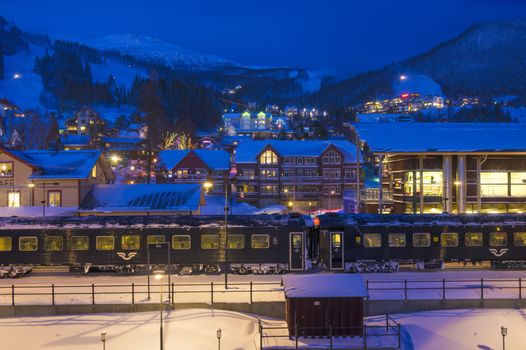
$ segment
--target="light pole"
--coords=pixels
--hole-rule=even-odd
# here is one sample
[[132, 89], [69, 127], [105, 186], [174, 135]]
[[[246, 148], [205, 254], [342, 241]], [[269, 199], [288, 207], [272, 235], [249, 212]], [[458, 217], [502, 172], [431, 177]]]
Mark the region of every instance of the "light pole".
[[103, 350], [107, 349], [106, 348], [105, 345], [107, 332], [101, 332], [100, 338], [103, 345]]
[[329, 204], [328, 202], [329, 206], [329, 212], [331, 209], [331, 196], [335, 194], [335, 191], [334, 190], [330, 190], [329, 193]]
[[222, 331], [220, 327], [216, 332], [217, 337], [218, 341], [218, 350], [220, 350], [221, 346], [221, 341]]
[[163, 350], [163, 301], [162, 297], [163, 293], [163, 287], [164, 271], [160, 270], [156, 270], [158, 271], [154, 271], [154, 276], [157, 281], [159, 281], [160, 285], [160, 350]]
[[505, 350], [505, 337], [507, 334], [507, 328], [502, 326], [501, 327], [501, 331], [503, 346], [502, 344], [502, 349]]
[[224, 218], [225, 240], [225, 282], [224, 280], [225, 285], [225, 289], [228, 289], [228, 235], [228, 219], [227, 221], [229, 208], [228, 205], [228, 186], [229, 184], [228, 179], [225, 183], [225, 195], [224, 214]]

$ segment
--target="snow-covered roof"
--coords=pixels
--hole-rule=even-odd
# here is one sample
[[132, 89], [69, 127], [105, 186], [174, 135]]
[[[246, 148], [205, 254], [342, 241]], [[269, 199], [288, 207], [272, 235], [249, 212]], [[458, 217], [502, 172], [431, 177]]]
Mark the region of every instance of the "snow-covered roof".
[[522, 152], [526, 151], [526, 142], [524, 137], [526, 133], [526, 124], [516, 123], [395, 123], [361, 124], [353, 124], [362, 141], [366, 142], [371, 150], [378, 153], [441, 152]]
[[89, 145], [90, 138], [89, 135], [61, 135], [60, 140], [61, 143], [65, 146], [66, 146], [83, 145], [81, 146]]
[[257, 155], [268, 145], [272, 147], [280, 156], [285, 157], [309, 156], [314, 157], [319, 157], [330, 145], [334, 145], [344, 156], [344, 162], [349, 163], [356, 161], [356, 146], [349, 141], [345, 140], [309, 140], [305, 141], [287, 140], [242, 140], [236, 148], [236, 163], [253, 163], [257, 162]]
[[201, 196], [201, 184], [137, 184], [133, 185], [121, 184], [114, 184], [112, 185], [95, 185], [92, 190], [80, 206], [79, 211], [83, 212], [88, 211], [102, 211], [106, 212], [117, 211], [195, 211], [199, 208]]
[[105, 136], [103, 137], [102, 138], [102, 142], [105, 143], [123, 143], [136, 144], [140, 143], [144, 140], [138, 137], [130, 137], [126, 136], [122, 137], [111, 137]]
[[194, 152], [211, 170], [230, 170], [230, 154], [223, 150], [213, 150], [197, 149], [195, 150], [164, 150], [159, 153], [159, 157], [160, 163], [164, 164], [167, 169], [172, 169], [180, 163], [190, 152]]
[[300, 298], [345, 297], [368, 297], [368, 292], [362, 276], [358, 274], [310, 274], [308, 275], [287, 275], [283, 277], [284, 290], [286, 298]]
[[60, 151], [38, 150], [27, 150], [23, 151], [13, 150], [7, 150], [7, 152], [37, 169], [33, 173], [29, 178], [32, 179], [86, 179], [101, 156], [101, 151], [92, 150], [76, 151]]

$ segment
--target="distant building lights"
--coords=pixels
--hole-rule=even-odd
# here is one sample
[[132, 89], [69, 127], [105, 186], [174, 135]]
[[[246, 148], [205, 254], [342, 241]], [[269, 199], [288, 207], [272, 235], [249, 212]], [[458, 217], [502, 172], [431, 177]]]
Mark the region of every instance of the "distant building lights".
[[20, 79], [22, 77], [21, 74], [17, 73], [16, 72], [13, 76], [13, 79]]
[[408, 79], [409, 78], [405, 75], [400, 75], [399, 79], [402, 81], [404, 81]]

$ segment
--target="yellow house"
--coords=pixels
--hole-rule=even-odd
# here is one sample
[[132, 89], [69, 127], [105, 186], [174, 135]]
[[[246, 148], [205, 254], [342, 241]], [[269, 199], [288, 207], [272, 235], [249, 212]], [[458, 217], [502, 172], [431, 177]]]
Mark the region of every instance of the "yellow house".
[[102, 153], [96, 150], [82, 151], [27, 150], [23, 151], [7, 149], [0, 146], [0, 207], [40, 206], [45, 207], [78, 207], [95, 184], [106, 184], [113, 183], [114, 176]]

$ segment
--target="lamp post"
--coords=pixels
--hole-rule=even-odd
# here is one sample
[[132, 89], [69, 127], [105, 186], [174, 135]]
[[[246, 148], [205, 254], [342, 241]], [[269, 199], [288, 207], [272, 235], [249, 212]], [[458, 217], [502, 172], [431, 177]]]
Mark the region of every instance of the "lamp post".
[[505, 337], [507, 334], [507, 328], [502, 326], [501, 327], [501, 331], [503, 346], [502, 344], [502, 349], [505, 350]]
[[331, 209], [331, 196], [335, 194], [335, 191], [334, 190], [330, 190], [329, 193], [329, 204], [328, 202], [329, 206], [329, 212]]
[[163, 287], [164, 271], [160, 270], [156, 270], [158, 271], [154, 271], [154, 277], [160, 284], [160, 350], [163, 350], [163, 301], [162, 297], [163, 293]]
[[103, 345], [103, 350], [107, 349], [106, 348], [105, 345], [107, 332], [101, 332], [100, 338]]
[[222, 331], [220, 327], [216, 332], [217, 337], [218, 341], [218, 350], [220, 350], [221, 346], [221, 341]]

